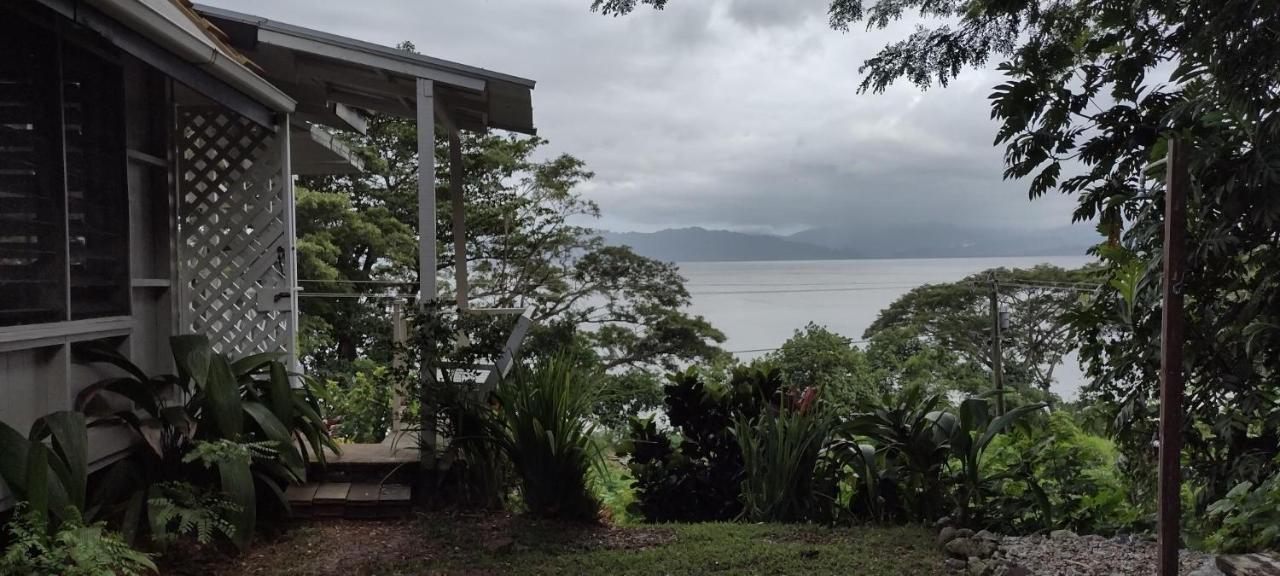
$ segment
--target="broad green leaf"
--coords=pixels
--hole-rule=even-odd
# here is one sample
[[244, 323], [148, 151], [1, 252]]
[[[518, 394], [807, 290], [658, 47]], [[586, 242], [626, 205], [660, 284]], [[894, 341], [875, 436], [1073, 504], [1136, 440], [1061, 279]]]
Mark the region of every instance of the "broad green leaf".
[[4, 480], [11, 490], [20, 495], [26, 491], [27, 463], [31, 443], [27, 438], [5, 423], [0, 420], [0, 479]]
[[218, 461], [218, 466], [221, 489], [228, 500], [238, 506], [238, 510], [231, 513], [229, 520], [236, 529], [232, 539], [234, 544], [242, 551], [246, 548], [252, 536], [256, 522], [256, 493], [249, 463], [235, 459]]
[[215, 355], [210, 360], [207, 380], [204, 387], [207, 406], [222, 438], [235, 440], [243, 430], [243, 408], [238, 384], [226, 359], [221, 355]]
[[210, 370], [213, 353], [208, 338], [202, 335], [180, 335], [170, 337], [171, 350], [181, 379], [194, 382], [197, 390], [203, 389]]
[[294, 418], [294, 395], [290, 384], [288, 375], [283, 364], [276, 362], [270, 365], [270, 378], [268, 386], [272, 411], [280, 421], [287, 426], [292, 425]]
[[293, 439], [285, 425], [264, 405], [258, 402], [246, 401], [243, 404], [244, 409], [263, 431], [267, 438], [277, 443], [277, 450], [283, 464], [300, 480], [305, 480], [305, 464], [293, 443]]
[[285, 355], [280, 352], [265, 352], [243, 357], [232, 363], [232, 370], [238, 379], [247, 376], [256, 372], [264, 366], [277, 360]]

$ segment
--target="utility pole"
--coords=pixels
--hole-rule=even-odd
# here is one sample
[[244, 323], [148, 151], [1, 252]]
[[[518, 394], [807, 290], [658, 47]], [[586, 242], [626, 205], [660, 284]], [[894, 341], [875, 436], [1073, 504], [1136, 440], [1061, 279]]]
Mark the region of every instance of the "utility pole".
[[993, 381], [997, 404], [997, 413], [1001, 415], [1005, 414], [1005, 404], [1002, 358], [1002, 330], [998, 299], [999, 293], [998, 282], [994, 273], [989, 274], [990, 286], [990, 310], [992, 321], [992, 333], [991, 337]]
[[1184, 388], [1182, 369], [1184, 333], [1183, 286], [1185, 263], [1186, 207], [1189, 180], [1186, 149], [1181, 141], [1170, 139], [1166, 161], [1163, 265], [1163, 308], [1161, 346], [1161, 384], [1159, 437], [1158, 526], [1159, 576], [1177, 576], [1180, 527], [1180, 470], [1182, 399]]

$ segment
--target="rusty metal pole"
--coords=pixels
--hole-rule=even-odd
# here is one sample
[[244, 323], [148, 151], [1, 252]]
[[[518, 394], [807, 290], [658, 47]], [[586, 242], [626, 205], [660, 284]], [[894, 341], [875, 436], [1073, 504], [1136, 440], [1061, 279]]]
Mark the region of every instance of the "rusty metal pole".
[[1158, 524], [1159, 576], [1177, 576], [1180, 527], [1180, 468], [1182, 405], [1184, 390], [1182, 367], [1184, 335], [1183, 282], [1185, 266], [1186, 209], [1189, 184], [1186, 150], [1180, 141], [1171, 139], [1166, 160], [1162, 337], [1161, 342], [1161, 381], [1159, 437]]

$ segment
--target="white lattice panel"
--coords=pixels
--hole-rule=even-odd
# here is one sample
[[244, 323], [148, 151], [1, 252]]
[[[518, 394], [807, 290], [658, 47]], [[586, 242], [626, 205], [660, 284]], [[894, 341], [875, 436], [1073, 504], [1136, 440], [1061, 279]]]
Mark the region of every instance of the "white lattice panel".
[[180, 282], [180, 318], [184, 331], [207, 334], [217, 351], [237, 355], [287, 349], [291, 341], [292, 319], [289, 291], [292, 284], [288, 235], [288, 176], [284, 171], [284, 136], [280, 136], [226, 109], [206, 107], [180, 107], [177, 114], [178, 178], [178, 274]]

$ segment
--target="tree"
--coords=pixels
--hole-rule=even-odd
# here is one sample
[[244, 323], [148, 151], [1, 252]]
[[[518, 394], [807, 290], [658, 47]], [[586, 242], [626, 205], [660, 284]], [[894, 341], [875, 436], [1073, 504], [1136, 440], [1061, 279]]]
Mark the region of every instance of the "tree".
[[998, 290], [998, 303], [1008, 312], [1009, 326], [1002, 331], [1004, 380], [1013, 388], [1026, 392], [1033, 390], [1047, 392], [1054, 381], [1054, 372], [1065, 356], [1077, 347], [1064, 315], [1080, 301], [1077, 286], [1098, 276], [1096, 269], [1065, 270], [1051, 265], [1041, 265], [1030, 269], [994, 269], [972, 275], [959, 282], [927, 285], [913, 289], [883, 310], [862, 337], [872, 340], [887, 330], [896, 329], [929, 345], [952, 351], [960, 362], [976, 367], [988, 375], [993, 368], [991, 337], [992, 325], [989, 282], [993, 276], [1001, 285]]
[[776, 368], [787, 385], [797, 389], [815, 387], [822, 390], [825, 398], [846, 407], [854, 405], [870, 391], [861, 389], [866, 382], [866, 375], [869, 371], [861, 351], [853, 345], [852, 340], [810, 321], [803, 330], [799, 330], [778, 349], [765, 357], [764, 361], [770, 363]]
[[[862, 91], [880, 91], [901, 78], [923, 87], [946, 83], [964, 69], [996, 61], [1005, 78], [990, 95], [992, 116], [999, 124], [995, 142], [1005, 146], [1005, 177], [1027, 179], [1031, 198], [1055, 190], [1078, 197], [1075, 220], [1096, 221], [1110, 242], [1098, 252], [1107, 265], [1107, 286], [1074, 321], [1090, 379], [1087, 396], [1116, 407], [1122, 447], [1131, 462], [1149, 460], [1158, 386], [1163, 188], [1160, 173], [1145, 170], [1148, 163], [1163, 156], [1170, 138], [1179, 138], [1190, 151], [1191, 190], [1188, 211], [1187, 275], [1182, 279], [1186, 317], [1184, 452], [1192, 485], [1202, 486], [1200, 504], [1221, 496], [1236, 480], [1256, 480], [1275, 470], [1274, 457], [1280, 449], [1280, 421], [1276, 408], [1280, 391], [1280, 262], [1280, 58], [1280, 7], [1272, 0], [1150, 0], [1141, 2], [1009, 0], [832, 0], [830, 25], [843, 30], [864, 20], [870, 28], [885, 28], [911, 11], [937, 23], [890, 44], [863, 64]], [[613, 14], [626, 13], [642, 3], [661, 8], [667, 0], [596, 0], [592, 7]]]
[[[535, 328], [524, 350], [534, 356], [570, 347], [602, 370], [602, 379], [615, 380], [633, 395], [633, 403], [612, 399], [632, 410], [655, 406], [659, 395], [656, 374], [721, 354], [722, 334], [703, 319], [684, 312], [691, 300], [677, 266], [639, 256], [626, 247], [607, 246], [594, 230], [570, 222], [600, 215], [596, 204], [582, 197], [575, 187], [592, 176], [581, 161], [567, 154], [535, 161], [547, 141], [539, 138], [492, 134], [462, 134], [470, 301], [477, 307], [534, 307]], [[307, 292], [348, 294], [353, 297], [306, 298], [301, 302], [302, 322], [301, 340], [309, 367], [333, 377], [349, 377], [356, 358], [369, 358], [384, 365], [390, 362], [390, 326], [385, 299], [354, 297], [382, 293], [386, 286], [369, 282], [401, 283], [402, 293], [412, 294], [417, 278], [417, 184], [416, 133], [412, 121], [377, 114], [369, 119], [368, 134], [348, 137], [365, 162], [367, 170], [358, 175], [303, 179], [298, 198], [299, 275]], [[447, 145], [437, 147], [437, 234], [440, 271], [455, 267], [447, 188], [448, 160]]]

